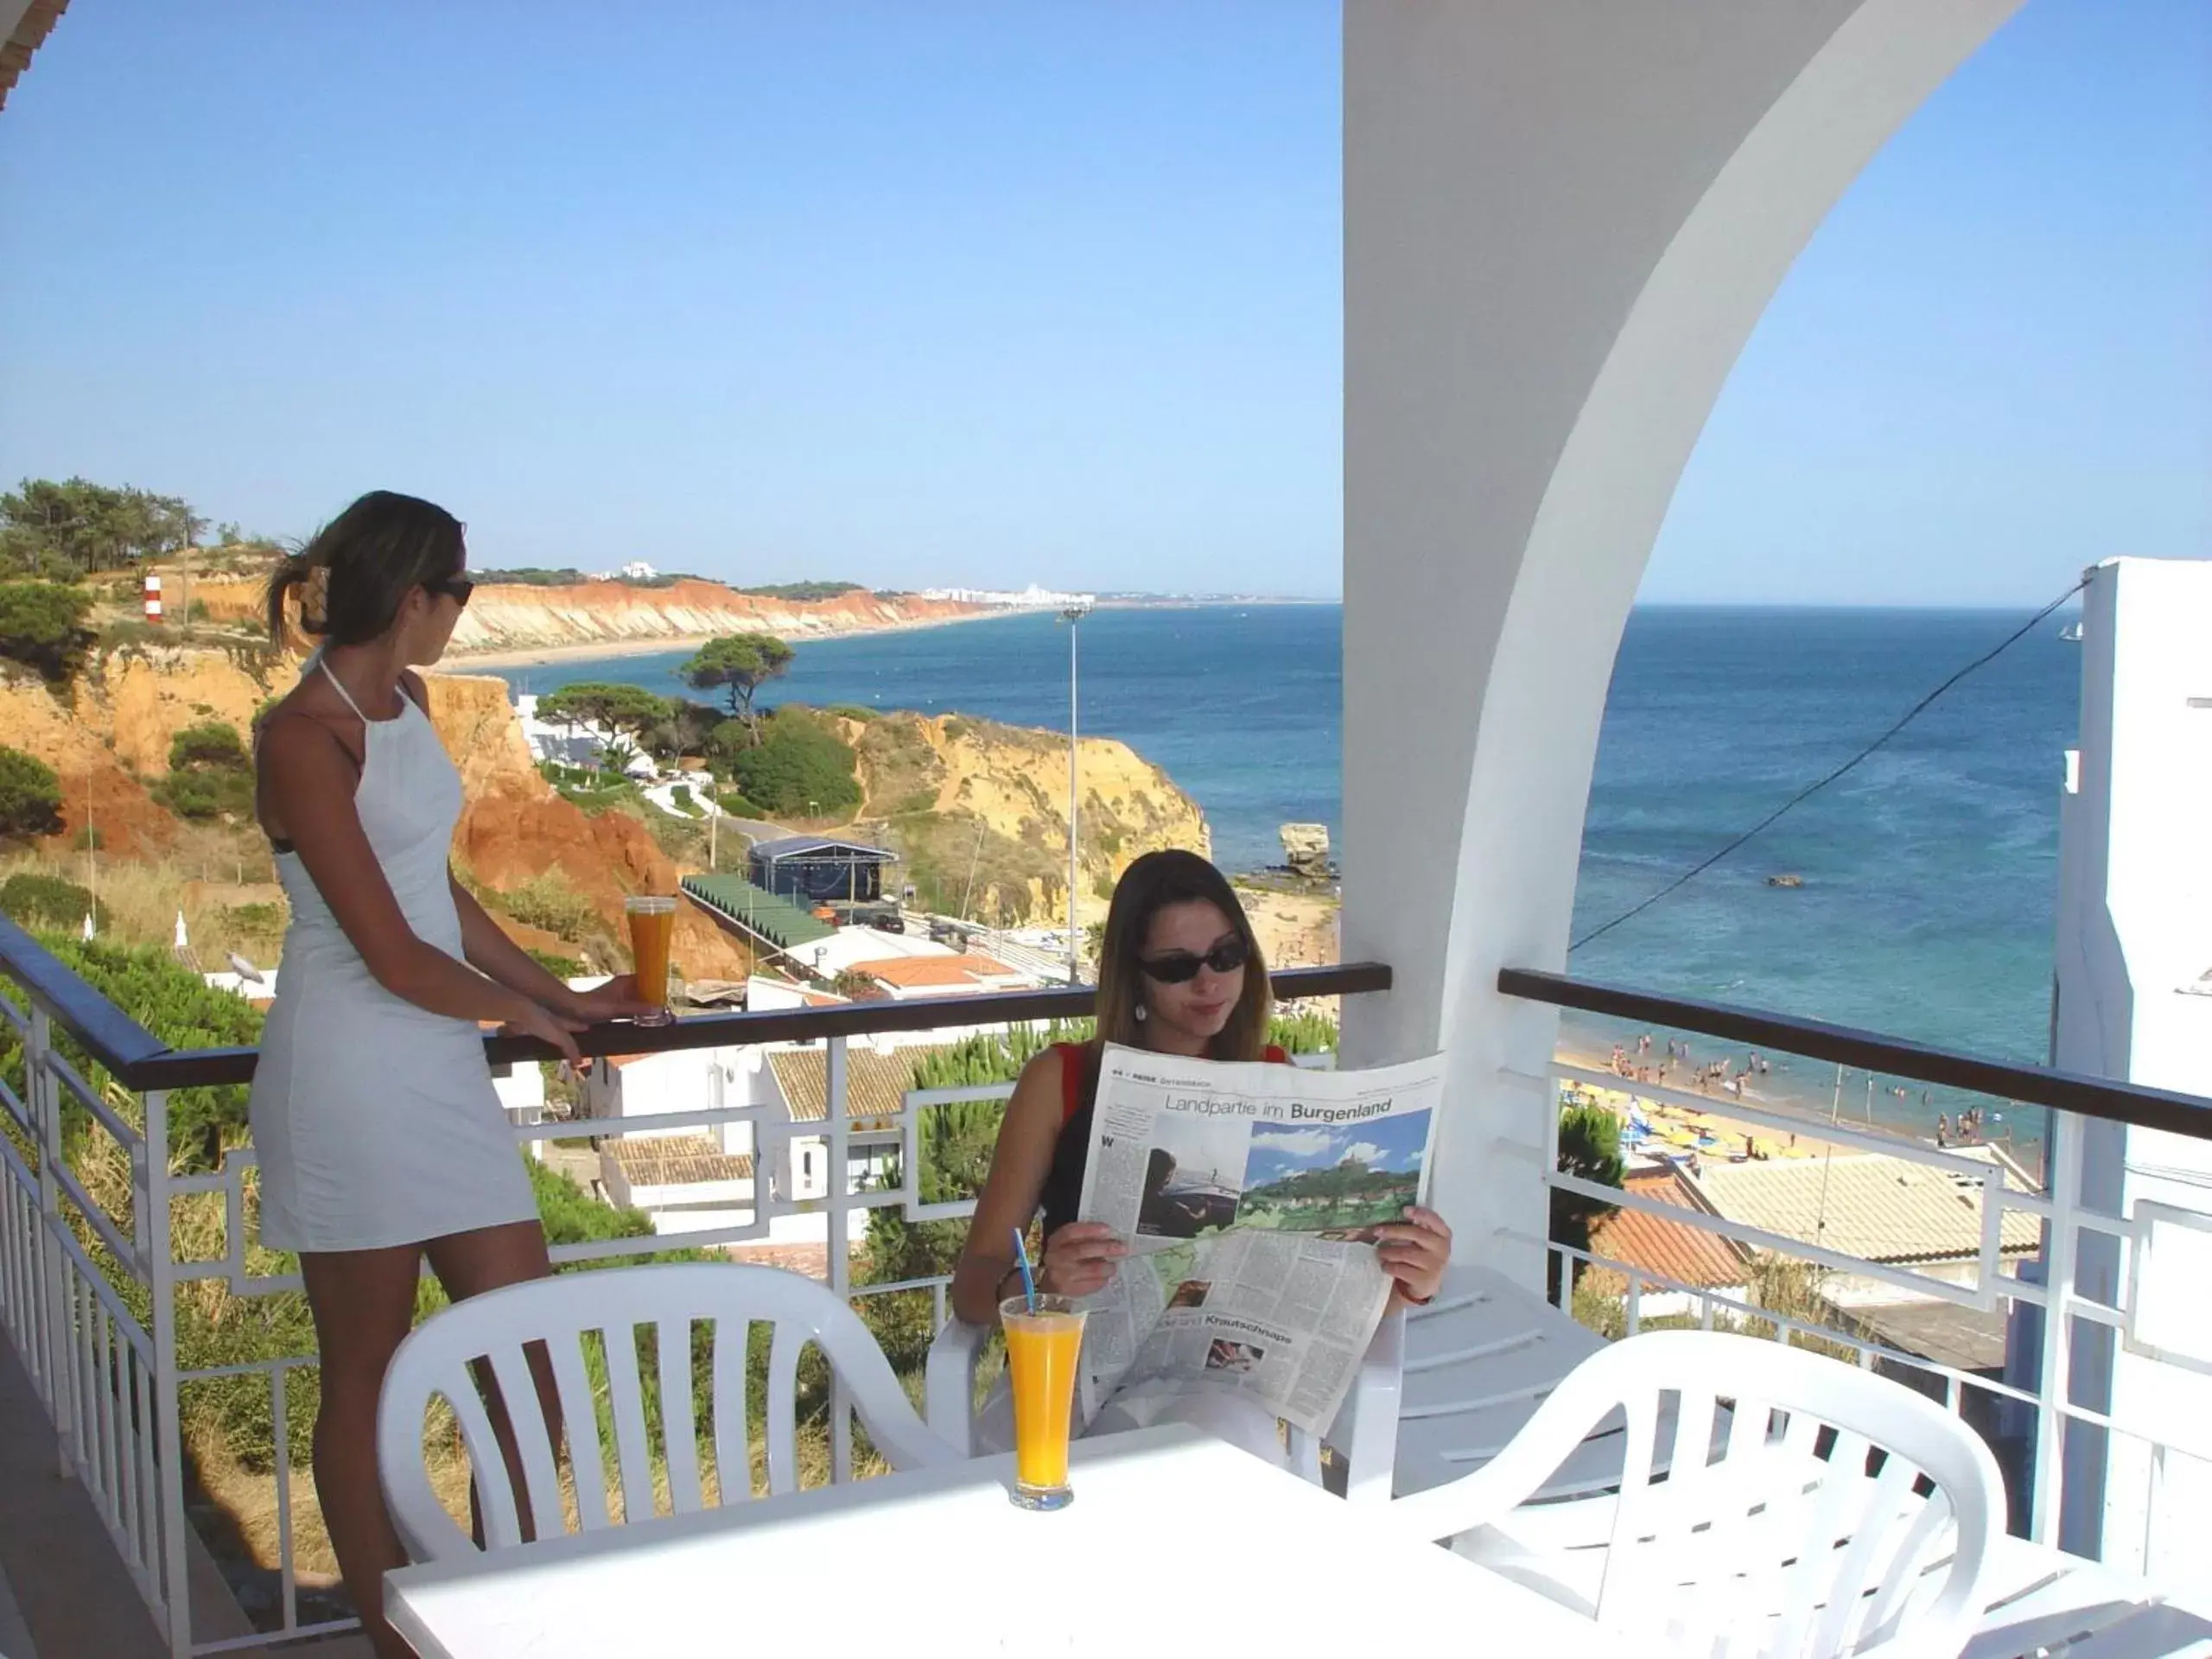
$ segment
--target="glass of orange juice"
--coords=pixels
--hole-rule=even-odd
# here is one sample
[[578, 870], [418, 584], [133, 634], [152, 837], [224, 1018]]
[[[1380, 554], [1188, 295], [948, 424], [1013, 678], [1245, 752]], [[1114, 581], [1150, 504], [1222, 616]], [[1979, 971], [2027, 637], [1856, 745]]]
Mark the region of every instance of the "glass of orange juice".
[[670, 956], [677, 900], [671, 896], [639, 895], [626, 899], [626, 912], [632, 942], [636, 995], [640, 1001], [658, 1005], [658, 1013], [638, 1017], [637, 1024], [655, 1026], [668, 1024], [673, 1017], [670, 1007]]
[[1033, 1299], [1017, 1297], [1001, 1302], [1000, 1313], [1007, 1344], [1015, 1427], [1015, 1479], [1011, 1496], [1014, 1504], [1033, 1510], [1064, 1509], [1073, 1499], [1068, 1477], [1070, 1434], [1074, 1388], [1086, 1316], [1068, 1297], [1040, 1294]]

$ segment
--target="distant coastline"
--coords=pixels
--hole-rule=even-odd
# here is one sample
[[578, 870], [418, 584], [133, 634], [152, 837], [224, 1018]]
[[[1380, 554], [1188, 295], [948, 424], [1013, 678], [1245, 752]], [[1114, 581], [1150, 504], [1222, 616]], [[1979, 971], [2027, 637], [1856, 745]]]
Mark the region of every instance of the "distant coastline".
[[[491, 670], [531, 667], [574, 662], [627, 658], [696, 650], [719, 634], [674, 634], [661, 636], [604, 639], [567, 645], [451, 652], [441, 664], [449, 671], [465, 672], [476, 668]], [[763, 629], [793, 644], [918, 632], [992, 620], [996, 613], [978, 612], [966, 614], [918, 619], [880, 626], [795, 630]]]
[[[698, 649], [716, 634], [673, 634], [663, 636], [593, 640], [571, 645], [452, 651], [444, 661], [449, 671], [526, 668], [577, 662], [631, 658]], [[1007, 607], [878, 626], [797, 630], [766, 629], [792, 644], [902, 633], [1042, 613], [1027, 609]], [[1220, 609], [1234, 607], [1337, 607], [1341, 600], [1294, 597], [1187, 598], [1124, 595], [1099, 598], [1098, 608], [1126, 611]]]

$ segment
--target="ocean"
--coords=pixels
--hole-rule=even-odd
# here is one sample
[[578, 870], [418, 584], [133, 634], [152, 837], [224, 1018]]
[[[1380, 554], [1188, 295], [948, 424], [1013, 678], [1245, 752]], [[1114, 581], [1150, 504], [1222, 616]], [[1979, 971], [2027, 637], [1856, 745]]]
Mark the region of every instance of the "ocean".
[[[1889, 746], [1713, 869], [1572, 956], [1573, 972], [1640, 988], [1761, 1007], [2032, 1063], [2046, 1058], [2060, 779], [2077, 718], [2079, 648], [2058, 639], [2062, 614], [1959, 685]], [[1842, 761], [1939, 683], [2020, 626], [2027, 613], [1639, 607], [1629, 622], [1611, 687], [1586, 830], [1575, 910], [1575, 937], [1627, 909]], [[1339, 829], [1341, 610], [1332, 605], [1103, 610], [1080, 626], [1082, 729], [1121, 739], [1165, 770], [1207, 810], [1218, 862], [1235, 871], [1280, 860], [1279, 824], [1308, 819]], [[952, 711], [1065, 730], [1068, 693], [1067, 632], [1052, 616], [1028, 614], [929, 630], [802, 644], [792, 671], [762, 699]], [[543, 691], [577, 679], [621, 680], [673, 696], [682, 652], [506, 671], [518, 689]], [[1874, 1116], [1909, 1122], [1956, 1102], [1883, 1097]], [[1610, 1043], [1615, 1034], [1586, 1024], [1579, 1034]], [[1770, 887], [1783, 873], [1802, 877], [1802, 887]]]

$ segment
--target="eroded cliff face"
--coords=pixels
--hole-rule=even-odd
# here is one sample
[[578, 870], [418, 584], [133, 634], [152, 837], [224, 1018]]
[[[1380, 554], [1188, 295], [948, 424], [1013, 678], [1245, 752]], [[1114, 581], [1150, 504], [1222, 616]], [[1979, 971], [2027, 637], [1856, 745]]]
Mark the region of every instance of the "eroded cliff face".
[[[1066, 916], [1068, 751], [1064, 736], [964, 718], [901, 713], [839, 723], [856, 753], [868, 818], [882, 819], [922, 885], [921, 901], [931, 908], [1011, 921], [1059, 921]], [[1179, 847], [1211, 855], [1210, 831], [1200, 807], [1161, 771], [1116, 739], [1084, 738], [1078, 747], [1078, 920], [1101, 920], [1112, 885], [1135, 858], [1149, 850]], [[950, 890], [931, 893], [932, 880]]]
[[[63, 791], [66, 827], [54, 845], [75, 846], [89, 814], [105, 856], [157, 859], [179, 841], [180, 822], [152, 798], [146, 785], [167, 773], [169, 741], [186, 726], [215, 719], [248, 734], [259, 707], [296, 683], [299, 662], [279, 658], [257, 665], [249, 654], [181, 649], [111, 654], [94, 660], [64, 702], [35, 677], [0, 679], [0, 740], [54, 766]], [[677, 871], [642, 821], [620, 811], [591, 817], [557, 794], [537, 772], [502, 682], [491, 677], [427, 676], [432, 719], [463, 778], [465, 805], [454, 841], [455, 857], [486, 887], [505, 891], [553, 870], [588, 899], [611, 939], [623, 937], [622, 900], [632, 891], [674, 892]], [[675, 960], [694, 978], [742, 978], [749, 969], [745, 950], [696, 913], [680, 913]], [[518, 927], [524, 942], [573, 954], [575, 948]]]
[[82, 847], [87, 825], [96, 833], [102, 851], [124, 858], [155, 857], [175, 844], [178, 822], [150, 797], [144, 785], [121, 764], [100, 724], [81, 717], [74, 703], [64, 704], [35, 676], [12, 674], [0, 680], [0, 742], [41, 760], [54, 771], [62, 797], [63, 830], [47, 842], [55, 851]]
[[[812, 602], [742, 594], [721, 583], [688, 578], [662, 588], [590, 582], [567, 586], [486, 585], [477, 588], [454, 633], [449, 651], [458, 658], [473, 652], [502, 652], [663, 640], [673, 644], [734, 632], [765, 631], [792, 640], [938, 622], [982, 614], [976, 607], [909, 596], [889, 597], [862, 591]], [[207, 578], [194, 583], [192, 594], [213, 620], [251, 622], [260, 614], [261, 587], [258, 582]]]
[[79, 719], [105, 734], [118, 763], [140, 777], [157, 778], [168, 772], [169, 747], [178, 731], [213, 720], [232, 726], [245, 738], [261, 706], [296, 683], [298, 664], [275, 656], [257, 663], [254, 652], [156, 648], [104, 655], [74, 688], [74, 704]]
[[[588, 814], [553, 790], [535, 769], [503, 681], [490, 676], [434, 675], [425, 677], [433, 721], [463, 778], [465, 805], [454, 839], [455, 855], [478, 880], [494, 889], [510, 890], [554, 869], [586, 897], [617, 939], [623, 938], [623, 900], [631, 893], [674, 893], [678, 872], [643, 823], [624, 811]], [[749, 957], [736, 942], [687, 906], [679, 908], [673, 960], [692, 978], [742, 979], [749, 970]]]

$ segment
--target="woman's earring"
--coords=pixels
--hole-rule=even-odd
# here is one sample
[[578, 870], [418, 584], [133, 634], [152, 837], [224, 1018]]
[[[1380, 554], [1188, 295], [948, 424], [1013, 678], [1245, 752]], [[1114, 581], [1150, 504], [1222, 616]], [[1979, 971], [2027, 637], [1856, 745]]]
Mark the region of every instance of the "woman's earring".
[[1148, 1018], [1147, 1007], [1140, 1002], [1133, 1008], [1133, 1017], [1139, 1023], [1144, 1022]]

